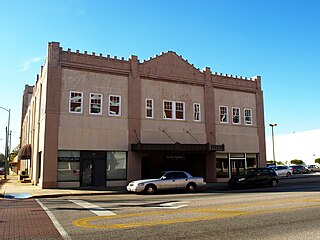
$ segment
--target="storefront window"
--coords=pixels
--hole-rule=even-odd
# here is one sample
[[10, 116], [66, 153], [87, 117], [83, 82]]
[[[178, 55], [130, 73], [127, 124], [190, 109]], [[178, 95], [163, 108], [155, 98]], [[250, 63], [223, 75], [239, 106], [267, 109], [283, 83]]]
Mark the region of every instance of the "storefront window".
[[66, 182], [79, 181], [80, 171], [80, 152], [78, 151], [60, 151], [59, 150], [58, 155], [57, 177], [58, 182]]
[[257, 158], [256, 154], [246, 154], [247, 168], [256, 168], [257, 166]]
[[127, 156], [126, 152], [107, 152], [107, 164], [106, 168], [107, 176], [107, 180], [122, 180], [126, 179], [126, 176]]
[[228, 178], [229, 176], [228, 171], [229, 173], [229, 164], [228, 155], [226, 154], [217, 154], [216, 157], [216, 172], [217, 178]]

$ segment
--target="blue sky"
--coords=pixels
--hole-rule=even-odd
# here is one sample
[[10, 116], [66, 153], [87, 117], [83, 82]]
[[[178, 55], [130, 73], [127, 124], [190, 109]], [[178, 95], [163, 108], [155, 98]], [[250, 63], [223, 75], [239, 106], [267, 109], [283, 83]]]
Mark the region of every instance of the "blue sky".
[[[93, 52], [128, 58], [131, 55], [136, 55], [142, 60], [169, 50], [176, 52], [198, 68], [210, 67], [212, 71], [247, 77], [258, 75], [262, 76], [262, 86], [264, 93], [266, 135], [269, 136], [271, 131], [268, 123], [278, 123], [274, 134], [281, 134], [316, 129], [320, 128], [319, 94], [320, 86], [320, 1], [314, 0], [299, 1], [291, 0], [200, 0], [196, 1], [186, 0], [139, 1], [77, 0], [41, 0], [2, 0], [0, 6], [0, 29], [1, 33], [0, 46], [1, 85], [0, 106], [11, 110], [12, 148], [19, 143], [22, 95], [25, 84], [33, 85], [41, 65], [44, 63], [48, 42], [57, 41], [65, 49]], [[8, 113], [0, 109], [0, 153], [4, 148], [5, 129]]]

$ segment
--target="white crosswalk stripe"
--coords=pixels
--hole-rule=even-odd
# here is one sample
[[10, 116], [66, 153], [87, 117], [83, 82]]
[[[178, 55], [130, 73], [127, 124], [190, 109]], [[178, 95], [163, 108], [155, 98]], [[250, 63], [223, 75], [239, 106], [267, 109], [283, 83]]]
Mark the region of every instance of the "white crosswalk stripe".
[[105, 209], [96, 205], [90, 203], [82, 200], [69, 200], [69, 201], [74, 203], [84, 208], [89, 210], [95, 214], [99, 216], [108, 216], [117, 215], [111, 211]]

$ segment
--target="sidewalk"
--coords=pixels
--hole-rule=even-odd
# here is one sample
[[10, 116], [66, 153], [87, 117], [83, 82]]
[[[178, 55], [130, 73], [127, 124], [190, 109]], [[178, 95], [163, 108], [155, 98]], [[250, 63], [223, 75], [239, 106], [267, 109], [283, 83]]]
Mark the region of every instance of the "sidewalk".
[[[95, 189], [42, 189], [38, 186], [35, 186], [30, 183], [23, 183], [18, 180], [18, 176], [8, 175], [6, 180], [4, 179], [0, 180], [0, 199], [3, 198], [9, 199], [12, 198], [18, 199], [33, 198], [58, 197], [62, 196], [83, 195], [92, 195], [115, 194], [122, 194], [127, 193], [125, 187], [111, 187]], [[204, 191], [214, 191], [214, 190], [218, 191], [226, 189], [226, 183], [207, 183], [206, 187], [205, 187]]]
[[91, 189], [42, 189], [38, 186], [35, 186], [30, 183], [23, 183], [18, 180], [18, 176], [8, 175], [6, 179], [0, 179], [0, 199], [3, 198], [9, 199], [12, 198], [20, 199], [18, 198], [35, 198], [54, 197], [76, 195], [90, 195], [109, 194], [113, 194], [126, 193], [125, 187], [113, 187], [93, 190]]

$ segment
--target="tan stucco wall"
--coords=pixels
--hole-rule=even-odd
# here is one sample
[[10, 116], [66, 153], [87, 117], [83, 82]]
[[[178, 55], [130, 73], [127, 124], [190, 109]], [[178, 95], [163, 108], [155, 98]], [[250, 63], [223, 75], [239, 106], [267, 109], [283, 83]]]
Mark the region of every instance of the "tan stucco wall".
[[[259, 152], [259, 147], [257, 126], [256, 105], [256, 97], [255, 93], [241, 92], [219, 89], [214, 89], [215, 102], [216, 106], [215, 120], [216, 124], [216, 136], [219, 142], [225, 144], [225, 151], [237, 153], [238, 152], [255, 153]], [[219, 106], [228, 106], [229, 122], [230, 123], [226, 124], [220, 123], [219, 116]], [[239, 107], [241, 112], [241, 124], [239, 125], [232, 124], [232, 107]], [[244, 125], [244, 109], [247, 108], [252, 109], [252, 125]]]
[[[128, 77], [122, 76], [80, 71], [67, 69], [63, 69], [62, 73], [61, 92], [61, 103], [60, 107], [61, 111], [60, 117], [59, 136], [59, 149], [82, 150], [128, 150], [128, 124], [127, 120], [128, 114], [128, 93], [127, 89], [128, 83]], [[70, 91], [76, 91], [83, 92], [83, 114], [69, 113], [69, 97]], [[103, 95], [102, 111], [102, 115], [89, 115], [90, 93], [98, 93]], [[121, 95], [121, 116], [108, 116], [108, 103], [110, 95]]]
[[[200, 143], [206, 143], [204, 116], [204, 91], [202, 86], [180, 84], [162, 81], [154, 81], [146, 79], [141, 79], [141, 100], [142, 104], [141, 111], [141, 142], [146, 143], [172, 143], [169, 137], [161, 131], [164, 130], [176, 141], [183, 143], [190, 143], [196, 144], [197, 142], [185, 131], [189, 131]], [[185, 103], [185, 120], [171, 120], [163, 119], [163, 100], [176, 101], [180, 101]], [[146, 119], [145, 114], [145, 98], [151, 98], [154, 102], [154, 119]], [[197, 122], [193, 121], [193, 103], [200, 103], [201, 109], [201, 122]]]

